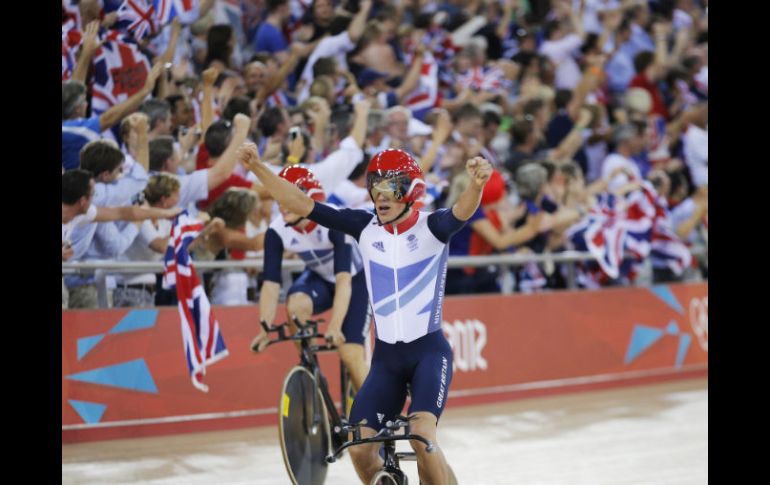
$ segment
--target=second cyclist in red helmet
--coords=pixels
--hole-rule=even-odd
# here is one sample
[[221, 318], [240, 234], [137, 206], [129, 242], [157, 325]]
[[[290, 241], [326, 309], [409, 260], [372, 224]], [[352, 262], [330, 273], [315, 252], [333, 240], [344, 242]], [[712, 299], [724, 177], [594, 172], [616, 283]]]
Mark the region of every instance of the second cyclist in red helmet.
[[[255, 149], [248, 154], [250, 168], [276, 200], [294, 214], [347, 234], [356, 240], [362, 257], [368, 292], [376, 327], [376, 340], [369, 374], [357, 394], [350, 415], [350, 422], [368, 421], [361, 429], [362, 437], [371, 437], [403, 410], [409, 385], [411, 396], [411, 431], [436, 443], [437, 422], [445, 406], [452, 377], [452, 351], [441, 330], [442, 312], [449, 239], [462, 227], [479, 206], [483, 188], [493, 170], [488, 161], [479, 157], [468, 160], [466, 166], [471, 182], [452, 207], [431, 212], [420, 212], [414, 206], [425, 190], [422, 173], [416, 161], [402, 150], [384, 150], [373, 157], [368, 167], [367, 187], [375, 207], [375, 214], [364, 210], [346, 209], [340, 210], [313, 199], [301, 190], [276, 175], [260, 161]], [[421, 443], [411, 443], [417, 455], [420, 480], [425, 483], [453, 484], [457, 482], [441, 450], [429, 454]], [[378, 444], [350, 447], [351, 458], [359, 476], [366, 484], [382, 465]]]
[[[302, 322], [331, 308], [331, 317], [325, 333], [337, 345], [340, 357], [350, 372], [355, 390], [360, 388], [367, 373], [367, 366], [363, 344], [370, 319], [367, 290], [360, 256], [351, 237], [338, 230], [329, 229], [297, 213], [279, 200], [280, 218], [276, 218], [269, 226], [264, 239], [264, 278], [259, 301], [261, 319], [268, 324], [272, 324], [276, 314], [282, 279], [281, 268], [284, 251], [296, 253], [305, 263], [306, 269], [289, 288], [286, 307], [290, 316], [295, 316]], [[323, 187], [307, 167], [291, 166], [283, 169], [277, 176], [290, 183], [313, 201], [326, 202], [326, 197]], [[265, 332], [260, 332], [252, 343], [252, 348], [257, 352], [267, 343]]]

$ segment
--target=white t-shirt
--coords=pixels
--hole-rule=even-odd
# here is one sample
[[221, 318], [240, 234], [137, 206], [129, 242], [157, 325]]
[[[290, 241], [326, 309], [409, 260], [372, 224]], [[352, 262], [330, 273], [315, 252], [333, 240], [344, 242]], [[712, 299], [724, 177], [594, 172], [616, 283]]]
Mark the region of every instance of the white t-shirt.
[[360, 187], [348, 179], [339, 183], [334, 192], [329, 198], [329, 202], [344, 208], [371, 210], [375, 207], [366, 188]]
[[690, 125], [683, 137], [683, 145], [685, 161], [690, 171], [694, 183], [696, 187], [708, 186], [708, 131], [694, 125]]
[[634, 173], [635, 178], [641, 179], [641, 173], [637, 165], [629, 158], [627, 158], [617, 153], [612, 153], [606, 157], [602, 165], [601, 178], [608, 181], [608, 190], [614, 190], [630, 182], [629, 177], [624, 173], [620, 173], [610, 180], [610, 175], [617, 167], [625, 167]]
[[[692, 198], [687, 198], [674, 207], [670, 212], [670, 219], [672, 227], [675, 230], [693, 216], [697, 207], [696, 204]], [[698, 229], [701, 224], [696, 224], [694, 227], [686, 237], [685, 242], [689, 244], [696, 244], [699, 240]]]
[[[136, 238], [131, 245], [119, 259], [122, 261], [161, 261], [164, 254], [153, 251], [149, 246], [151, 242], [158, 238], [162, 238], [170, 235], [173, 221], [166, 219], [157, 220], [158, 227], [153, 226], [151, 219], [143, 221]], [[137, 274], [116, 275], [116, 282], [127, 284], [156, 284], [156, 279], [155, 274], [151, 273]]]
[[574, 34], [569, 34], [558, 40], [554, 41], [546, 40], [540, 48], [540, 53], [548, 57], [554, 64], [556, 68], [555, 77], [555, 87], [558, 89], [574, 89], [577, 85], [581, 77], [581, 73], [579, 67], [573, 57], [572, 52], [581, 46], [583, 42], [579, 35]]
[[362, 162], [363, 158], [363, 152], [352, 137], [348, 136], [342, 140], [338, 149], [330, 154], [320, 162], [308, 165], [308, 167], [320, 182], [326, 194], [328, 195], [334, 192], [339, 183], [347, 179], [358, 164]]
[[208, 173], [209, 169], [201, 169], [193, 172], [187, 175], [177, 175], [180, 183], [180, 197], [177, 206], [184, 209], [198, 201], [207, 199], [209, 194], [208, 183]]
[[91, 204], [85, 213], [77, 216], [67, 223], [62, 225], [62, 242], [71, 245], [72, 243], [71, 239], [72, 231], [77, 227], [93, 222], [97, 214], [97, 208], [95, 205]]

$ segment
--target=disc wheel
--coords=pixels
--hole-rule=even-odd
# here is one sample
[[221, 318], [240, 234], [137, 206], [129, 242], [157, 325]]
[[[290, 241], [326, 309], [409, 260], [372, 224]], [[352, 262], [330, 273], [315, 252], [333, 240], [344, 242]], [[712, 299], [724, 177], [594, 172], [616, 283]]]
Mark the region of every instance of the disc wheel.
[[320, 485], [324, 483], [328, 468], [325, 459], [330, 449], [330, 437], [328, 415], [320, 390], [317, 390], [316, 413], [320, 415], [320, 421], [314, 425], [313, 401], [314, 377], [305, 367], [297, 366], [288, 373], [284, 382], [279, 407], [279, 436], [283, 458], [289, 477], [294, 485]]

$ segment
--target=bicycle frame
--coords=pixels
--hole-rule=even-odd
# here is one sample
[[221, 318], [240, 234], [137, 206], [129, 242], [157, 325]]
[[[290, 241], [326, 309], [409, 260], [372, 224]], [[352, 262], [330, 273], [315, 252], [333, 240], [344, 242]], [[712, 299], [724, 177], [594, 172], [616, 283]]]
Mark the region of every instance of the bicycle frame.
[[[349, 378], [342, 362], [340, 362], [341, 394], [341, 412], [338, 412], [328, 388], [328, 382], [320, 367], [317, 356], [318, 352], [336, 351], [336, 347], [328, 343], [321, 345], [310, 343], [313, 339], [326, 337], [317, 331], [317, 324], [323, 322], [322, 320], [314, 321], [309, 321], [305, 324], [300, 323], [298, 319], [293, 319], [299, 330], [293, 335], [287, 336], [285, 332], [286, 323], [270, 328], [262, 321], [263, 328], [268, 332], [278, 332], [278, 339], [269, 342], [268, 346], [282, 341], [293, 340], [300, 342], [301, 348], [299, 365], [306, 368], [314, 377], [314, 389], [312, 401], [313, 418], [312, 427], [318, 426], [322, 417], [319, 411], [320, 406], [317, 400], [317, 390], [320, 390], [323, 399], [330, 419], [330, 429], [335, 430], [341, 426], [345, 417], [347, 381]], [[334, 446], [340, 446], [348, 436], [335, 432], [331, 434]]]

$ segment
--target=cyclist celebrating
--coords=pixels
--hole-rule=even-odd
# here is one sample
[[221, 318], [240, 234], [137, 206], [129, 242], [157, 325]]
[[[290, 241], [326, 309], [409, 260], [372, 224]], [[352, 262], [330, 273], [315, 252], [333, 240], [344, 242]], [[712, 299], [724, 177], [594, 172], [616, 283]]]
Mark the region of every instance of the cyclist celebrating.
[[[332, 312], [326, 334], [337, 347], [340, 357], [350, 374], [354, 389], [359, 390], [368, 372], [363, 344], [371, 317], [368, 305], [368, 295], [360, 256], [351, 237], [337, 230], [326, 228], [296, 213], [278, 199], [281, 217], [274, 220], [266, 231], [264, 239], [264, 279], [259, 302], [261, 319], [269, 325], [274, 321], [280, 291], [282, 262], [284, 250], [298, 254], [306, 264], [306, 269], [288, 290], [287, 307], [288, 313], [303, 322], [318, 314], [331, 308]], [[292, 166], [283, 169], [277, 176], [294, 186], [313, 201], [324, 202], [326, 198], [323, 188], [310, 170], [300, 166]], [[256, 352], [262, 351], [268, 342], [267, 334], [262, 330], [252, 342], [252, 350]], [[292, 332], [296, 332], [296, 326], [288, 319]]]
[[[368, 166], [367, 187], [375, 206], [375, 213], [350, 209], [339, 210], [320, 203], [274, 174], [260, 161], [255, 147], [248, 147], [250, 168], [276, 200], [293, 213], [352, 236], [357, 240], [364, 262], [367, 285], [375, 317], [377, 338], [370, 371], [354, 402], [350, 418], [351, 423], [368, 420], [361, 430], [362, 438], [371, 437], [402, 410], [407, 394], [407, 383], [411, 389], [411, 431], [436, 443], [436, 425], [445, 405], [452, 374], [452, 351], [441, 330], [442, 311], [449, 238], [463, 226], [479, 206], [482, 190], [493, 170], [488, 161], [479, 157], [466, 161], [466, 168], [472, 181], [451, 209], [442, 209], [429, 213], [417, 211], [412, 205], [426, 192], [422, 172], [414, 159], [402, 150], [384, 150], [373, 157]], [[441, 450], [428, 454], [423, 443], [409, 441], [416, 453], [421, 483], [443, 485], [456, 483], [456, 479]], [[358, 476], [367, 484], [382, 465], [378, 444], [368, 444], [349, 449]]]

